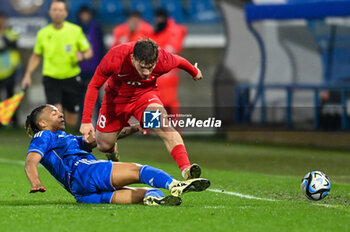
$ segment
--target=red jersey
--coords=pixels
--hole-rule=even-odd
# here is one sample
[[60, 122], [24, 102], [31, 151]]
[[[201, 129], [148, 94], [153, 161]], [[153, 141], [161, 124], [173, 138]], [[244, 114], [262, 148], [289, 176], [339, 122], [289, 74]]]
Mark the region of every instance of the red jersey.
[[111, 47], [124, 43], [134, 41], [136, 41], [143, 38], [143, 39], [147, 39], [153, 34], [153, 30], [152, 26], [148, 23], [142, 20], [139, 26], [139, 28], [134, 32], [132, 34], [126, 22], [114, 28], [113, 32], [114, 40]]
[[170, 17], [167, 21], [166, 26], [164, 30], [158, 33], [154, 33], [151, 37], [159, 46], [173, 53], [181, 53], [183, 46], [184, 39], [186, 35], [187, 31], [186, 27], [182, 25], [176, 24], [174, 20]]
[[168, 72], [174, 68], [180, 68], [184, 70], [194, 77], [198, 74], [198, 70], [190, 63], [185, 59], [177, 55], [172, 54], [161, 48], [159, 48], [157, 63], [150, 76], [146, 79], [142, 79], [133, 65], [131, 59], [131, 55], [136, 42], [130, 42], [113, 47], [105, 56], [97, 68], [95, 73], [89, 84], [86, 94], [83, 114], [82, 123], [91, 123], [91, 119], [93, 110], [100, 87], [107, 81], [105, 89], [106, 92], [112, 92], [114, 97], [113, 99], [104, 98], [104, 103], [110, 104], [134, 102], [142, 95], [147, 92], [157, 89], [156, 80], [159, 76]]

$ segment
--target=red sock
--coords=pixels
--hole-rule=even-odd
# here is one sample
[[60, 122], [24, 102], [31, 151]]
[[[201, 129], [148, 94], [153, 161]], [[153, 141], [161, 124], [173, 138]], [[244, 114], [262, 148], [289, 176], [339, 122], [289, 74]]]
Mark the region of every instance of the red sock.
[[180, 144], [178, 145], [176, 145], [171, 152], [171, 155], [174, 159], [178, 165], [181, 171], [182, 171], [186, 168], [190, 166], [190, 161], [189, 161], [187, 152], [184, 145]]
[[115, 144], [110, 150], [106, 151], [106, 153], [113, 153], [115, 150]]

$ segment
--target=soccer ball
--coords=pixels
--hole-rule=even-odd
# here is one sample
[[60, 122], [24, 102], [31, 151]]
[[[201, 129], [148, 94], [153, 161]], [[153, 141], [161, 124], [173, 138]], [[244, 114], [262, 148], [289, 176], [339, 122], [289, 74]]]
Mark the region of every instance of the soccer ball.
[[331, 186], [330, 180], [329, 179], [323, 172], [319, 171], [314, 171], [307, 173], [301, 182], [301, 189], [308, 199], [316, 201], [320, 200], [324, 198], [329, 194]]

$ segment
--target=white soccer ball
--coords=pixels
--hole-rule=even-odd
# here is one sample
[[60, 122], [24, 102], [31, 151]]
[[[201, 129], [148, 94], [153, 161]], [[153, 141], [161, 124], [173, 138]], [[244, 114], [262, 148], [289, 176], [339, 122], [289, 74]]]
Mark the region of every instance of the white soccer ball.
[[319, 171], [314, 171], [307, 173], [301, 182], [301, 189], [308, 199], [316, 201], [320, 200], [326, 197], [329, 193], [331, 188], [331, 184], [329, 179], [323, 172]]

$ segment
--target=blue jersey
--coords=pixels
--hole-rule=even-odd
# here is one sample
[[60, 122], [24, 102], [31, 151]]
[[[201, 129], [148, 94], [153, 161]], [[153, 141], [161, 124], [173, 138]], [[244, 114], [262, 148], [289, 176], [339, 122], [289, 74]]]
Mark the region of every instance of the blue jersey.
[[88, 147], [86, 143], [82, 140], [82, 136], [74, 136], [70, 134], [67, 134], [63, 131], [58, 131], [54, 132], [47, 130], [41, 131], [35, 134], [33, 137], [29, 147], [28, 153], [33, 152], [39, 153], [42, 157], [40, 162], [55, 178], [59, 182], [71, 193], [72, 193], [70, 186], [70, 176], [75, 167], [75, 163], [82, 159], [93, 160], [97, 159], [92, 155], [88, 153], [92, 151]]

